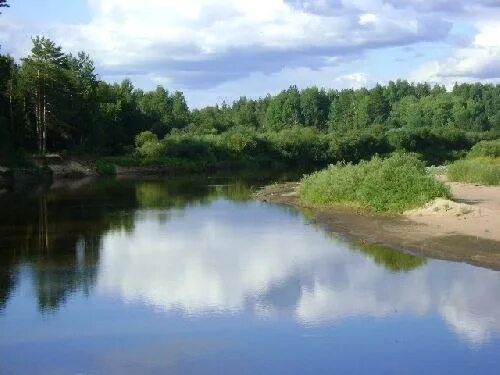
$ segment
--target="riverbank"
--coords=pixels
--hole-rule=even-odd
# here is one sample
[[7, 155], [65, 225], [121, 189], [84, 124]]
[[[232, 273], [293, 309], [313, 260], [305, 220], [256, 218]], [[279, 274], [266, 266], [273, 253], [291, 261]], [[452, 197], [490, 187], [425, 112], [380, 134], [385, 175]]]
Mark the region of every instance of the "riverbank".
[[0, 187], [7, 188], [19, 184], [33, 185], [45, 181], [76, 180], [84, 178], [91, 178], [101, 176], [118, 176], [130, 177], [153, 176], [170, 176], [226, 172], [238, 172], [263, 168], [274, 171], [286, 170], [285, 166], [278, 164], [268, 166], [265, 162], [251, 161], [243, 161], [212, 163], [207, 161], [201, 162], [179, 159], [144, 160], [130, 156], [116, 157], [64, 157], [58, 154], [48, 154], [43, 156], [30, 156], [24, 161], [26, 165], [9, 165], [0, 163]]
[[500, 187], [482, 186], [471, 184], [445, 182], [451, 188], [452, 200], [439, 199], [420, 209], [409, 211], [397, 216], [385, 216], [343, 207], [324, 207], [305, 204], [299, 200], [297, 189], [299, 184], [295, 182], [272, 185], [264, 187], [255, 194], [255, 198], [264, 202], [293, 206], [307, 213], [315, 223], [330, 231], [340, 234], [352, 240], [362, 241], [371, 244], [379, 244], [404, 249], [411, 253], [419, 254], [441, 259], [464, 262], [493, 269], [500, 269], [500, 206]]

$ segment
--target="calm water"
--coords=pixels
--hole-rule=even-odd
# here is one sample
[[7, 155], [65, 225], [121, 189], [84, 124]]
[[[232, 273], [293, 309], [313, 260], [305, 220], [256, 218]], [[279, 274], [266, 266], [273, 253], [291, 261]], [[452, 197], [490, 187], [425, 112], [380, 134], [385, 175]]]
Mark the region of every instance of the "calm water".
[[420, 258], [389, 249], [350, 244], [309, 223], [305, 214], [283, 207], [248, 200], [251, 189], [265, 182], [240, 179], [185, 178], [177, 179], [80, 182], [44, 191], [0, 195], [0, 374], [217, 374], [228, 373], [261, 374], [347, 373], [455, 373], [500, 374], [500, 273], [464, 264]]

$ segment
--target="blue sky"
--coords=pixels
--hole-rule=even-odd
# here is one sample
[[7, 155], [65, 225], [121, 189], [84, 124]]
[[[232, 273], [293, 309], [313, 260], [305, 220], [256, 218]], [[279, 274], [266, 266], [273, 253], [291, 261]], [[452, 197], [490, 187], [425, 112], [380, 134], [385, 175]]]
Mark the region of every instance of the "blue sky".
[[29, 52], [31, 35], [47, 35], [70, 52], [85, 50], [93, 57], [99, 74], [104, 80], [115, 81], [128, 77], [139, 87], [148, 89], [160, 84], [171, 90], [183, 90], [192, 107], [232, 100], [242, 95], [255, 97], [277, 92], [293, 84], [303, 87], [313, 85], [330, 88], [360, 87], [399, 78], [420, 81], [424, 80], [450, 85], [457, 81], [476, 81], [499, 82], [500, 73], [500, 0], [240, 0], [47, 0], [10, 0], [11, 8], [5, 9], [0, 19], [0, 43], [4, 52], [19, 58]]

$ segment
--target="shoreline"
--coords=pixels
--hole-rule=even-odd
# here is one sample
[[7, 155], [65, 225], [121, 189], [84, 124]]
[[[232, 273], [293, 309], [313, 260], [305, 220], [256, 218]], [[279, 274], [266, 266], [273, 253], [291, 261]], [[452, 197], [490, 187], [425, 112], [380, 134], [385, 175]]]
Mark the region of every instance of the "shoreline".
[[399, 249], [415, 255], [421, 255], [437, 259], [461, 262], [492, 269], [500, 270], [500, 229], [500, 192], [500, 187], [489, 187], [471, 184], [455, 183], [447, 183], [452, 191], [454, 201], [438, 202], [423, 208], [395, 216], [387, 216], [346, 207], [322, 207], [305, 204], [299, 200], [297, 190], [298, 182], [287, 183], [265, 186], [254, 194], [255, 199], [272, 204], [291, 206], [311, 216], [314, 223], [326, 230], [340, 235], [351, 241], [361, 241], [368, 244], [381, 245]]

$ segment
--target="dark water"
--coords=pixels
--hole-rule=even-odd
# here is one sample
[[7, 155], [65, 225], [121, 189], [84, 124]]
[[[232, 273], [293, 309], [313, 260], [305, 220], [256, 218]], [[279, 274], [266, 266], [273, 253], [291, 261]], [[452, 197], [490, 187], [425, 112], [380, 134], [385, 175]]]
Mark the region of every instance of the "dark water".
[[35, 192], [0, 195], [0, 374], [198, 374], [411, 373], [455, 373], [500, 374], [500, 273], [464, 264], [425, 259], [381, 247], [350, 244], [307, 222], [307, 214], [247, 199], [252, 188], [265, 182], [246, 179], [189, 178], [161, 180], [74, 182], [70, 186]]

